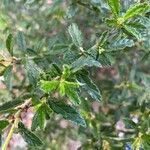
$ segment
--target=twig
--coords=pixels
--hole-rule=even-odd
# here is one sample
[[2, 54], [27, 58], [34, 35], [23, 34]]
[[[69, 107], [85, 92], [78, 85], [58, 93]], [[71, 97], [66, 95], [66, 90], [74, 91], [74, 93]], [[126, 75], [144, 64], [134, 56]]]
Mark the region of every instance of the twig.
[[24, 107], [25, 109], [27, 105], [28, 106], [30, 104], [31, 100], [30, 98], [29, 100], [25, 101], [25, 103], [18, 107], [18, 110], [14, 116], [15, 119], [14, 122], [11, 127], [6, 139], [2, 147], [2, 150], [7, 150], [7, 148], [11, 139], [12, 139], [13, 134], [15, 129], [16, 129], [21, 118], [20, 119], [21, 114], [24, 109]]
[[11, 128], [5, 141], [2, 147], [2, 150], [7, 150], [8, 145], [13, 135], [14, 131], [18, 124], [20, 120], [20, 116], [22, 111], [21, 108], [15, 115], [15, 120], [11, 127]]

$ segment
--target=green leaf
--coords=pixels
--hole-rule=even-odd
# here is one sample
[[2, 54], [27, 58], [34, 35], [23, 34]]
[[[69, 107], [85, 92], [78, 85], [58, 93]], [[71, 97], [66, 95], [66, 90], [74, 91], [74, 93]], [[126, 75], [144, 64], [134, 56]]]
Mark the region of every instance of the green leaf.
[[71, 88], [77, 88], [81, 85], [79, 83], [75, 82], [66, 81], [62, 81], [64, 84]]
[[5, 103], [1, 105], [0, 106], [0, 112], [4, 112], [14, 108], [22, 104], [24, 101], [19, 99], [15, 99], [17, 100], [13, 100]]
[[[58, 44], [59, 46], [60, 44], [58, 44], [58, 41], [59, 40], [57, 36], [53, 36], [48, 39], [47, 44], [48, 44], [48, 48], [50, 52], [53, 49], [53, 47]], [[57, 44], [56, 44], [57, 43]]]
[[0, 120], [0, 132], [1, 134], [2, 130], [6, 128], [9, 124], [10, 123], [6, 120]]
[[100, 47], [98, 46], [103, 46], [106, 42], [108, 38], [108, 31], [104, 31], [101, 35], [97, 42], [97, 46]]
[[76, 91], [77, 88], [79, 88], [79, 83], [66, 81], [63, 79], [59, 81], [57, 80], [47, 81], [43, 81], [42, 79], [41, 84], [41, 89], [45, 91], [43, 92], [46, 92], [47, 93], [57, 89], [57, 87], [59, 91], [62, 96], [67, 95], [72, 101], [73, 99], [73, 102], [78, 104], [80, 101], [79, 97]]
[[95, 66], [96, 67], [102, 67], [101, 64], [92, 57], [90, 56], [84, 57], [86, 56], [81, 56], [81, 57], [72, 63], [72, 72], [75, 72], [82, 69], [86, 66], [91, 67]]
[[69, 26], [68, 31], [71, 37], [74, 44], [79, 47], [82, 47], [83, 43], [83, 37], [81, 31], [79, 30], [77, 25], [75, 24], [73, 24]]
[[46, 116], [45, 109], [44, 105], [41, 105], [36, 112], [34, 116], [32, 121], [32, 125], [31, 130], [34, 131], [39, 125], [40, 129], [44, 129], [45, 125]]
[[120, 0], [107, 0], [110, 7], [112, 11], [115, 16], [118, 16], [120, 12]]
[[13, 35], [11, 34], [9, 34], [6, 40], [6, 47], [10, 54], [13, 55], [13, 50], [14, 42]]
[[54, 101], [50, 99], [48, 101], [49, 106], [55, 113], [60, 114], [64, 117], [62, 118], [64, 118], [73, 122], [84, 127], [86, 126], [85, 120], [82, 118], [75, 108], [70, 106], [71, 105], [66, 105], [65, 103], [58, 101]]
[[71, 89], [75, 89], [79, 87], [79, 83], [73, 82], [62, 80], [61, 79], [59, 86], [60, 93], [63, 95], [65, 95], [66, 91], [66, 85], [68, 89], [68, 87]]
[[58, 76], [61, 76], [62, 75], [62, 71], [57, 64], [51, 64], [50, 68], [46, 74], [48, 74], [50, 77], [52, 79]]
[[150, 9], [150, 6], [149, 8], [148, 4], [144, 3], [139, 3], [135, 4], [135, 5], [130, 7], [124, 15], [125, 16], [123, 16], [125, 20], [127, 20], [134, 17], [138, 15], [142, 15], [144, 13], [149, 9]]
[[126, 24], [128, 25], [138, 29], [138, 30], [142, 30], [141, 31], [146, 29], [146, 27], [144, 26], [145, 25], [140, 22], [142, 21], [139, 21], [135, 22], [130, 22]]
[[59, 85], [59, 82], [61, 82], [57, 80], [47, 81], [41, 80], [40, 85], [41, 85], [41, 89], [45, 91], [43, 92], [46, 92], [47, 93], [57, 89]]
[[117, 24], [117, 20], [113, 18], [114, 19], [106, 19], [106, 24], [111, 27], [113, 27]]
[[82, 88], [85, 89], [86, 92], [90, 95], [92, 99], [99, 101], [102, 99], [101, 93], [100, 92], [98, 88], [89, 77], [87, 72], [86, 71], [82, 71], [82, 73], [77, 74], [77, 78], [79, 81], [79, 82], [83, 83], [83, 84]]
[[60, 67], [56, 65], [58, 64], [52, 64], [52, 66], [57, 73], [58, 76], [59, 74], [59, 77], [62, 73], [60, 68], [58, 68]]
[[68, 50], [68, 44], [57, 44], [53, 46], [50, 52], [51, 55], [63, 54], [64, 53]]
[[19, 31], [17, 35], [17, 41], [19, 49], [20, 50], [25, 51], [26, 49], [26, 43], [25, 38], [23, 32]]
[[34, 115], [32, 120], [31, 131], [35, 131], [38, 127], [39, 125], [39, 121], [38, 123], [39, 119], [39, 115], [37, 111]]
[[150, 25], [150, 18], [149, 18], [142, 16], [140, 18], [140, 24], [141, 24], [145, 27], [149, 29]]
[[76, 104], [79, 104], [80, 103], [80, 99], [76, 90], [77, 90], [78, 87], [79, 89], [79, 83], [66, 81], [64, 80], [63, 79], [60, 83], [59, 88], [60, 93], [63, 97], [63, 95], [67, 95], [71, 100], [74, 100], [72, 101]]
[[34, 85], [35, 86], [39, 77], [40, 73], [40, 68], [36, 65], [34, 61], [27, 58], [26, 57], [25, 63], [25, 67], [27, 74], [30, 84]]
[[81, 100], [80, 99], [78, 93], [77, 94], [76, 89], [72, 88], [67, 84], [65, 86], [65, 93], [72, 101], [73, 99], [74, 104], [79, 104]]
[[37, 43], [36, 42], [36, 46], [35, 44], [33, 48], [34, 49], [34, 53], [37, 52], [35, 53], [41, 52], [42, 49], [45, 43], [45, 39], [44, 38], [41, 40]]
[[12, 88], [12, 76], [13, 66], [12, 65], [8, 66], [5, 70], [4, 75], [4, 80], [6, 85], [9, 90], [13, 89]]
[[124, 38], [123, 39], [119, 39], [115, 41], [112, 42], [112, 44], [110, 44], [110, 49], [113, 50], [123, 49], [127, 47], [131, 47], [134, 46], [134, 41], [130, 39]]
[[69, 65], [63, 65], [63, 69], [62, 76], [63, 79], [67, 79], [70, 75], [71, 73], [71, 69]]
[[19, 122], [18, 126], [19, 132], [27, 143], [31, 146], [39, 146], [43, 145], [43, 142], [32, 132], [27, 129], [22, 122]]
[[141, 39], [142, 37], [141, 33], [140, 32], [139, 33], [137, 29], [129, 25], [124, 25], [124, 29], [131, 35], [137, 38], [137, 39]]
[[70, 64], [76, 60], [77, 58], [78, 60], [78, 55], [74, 52], [76, 51], [70, 50], [68, 51], [64, 54], [64, 58], [65, 62], [63, 63], [68, 64]]
[[63, 96], [65, 95], [65, 84], [64, 80], [61, 80], [59, 86], [59, 91], [62, 97]]

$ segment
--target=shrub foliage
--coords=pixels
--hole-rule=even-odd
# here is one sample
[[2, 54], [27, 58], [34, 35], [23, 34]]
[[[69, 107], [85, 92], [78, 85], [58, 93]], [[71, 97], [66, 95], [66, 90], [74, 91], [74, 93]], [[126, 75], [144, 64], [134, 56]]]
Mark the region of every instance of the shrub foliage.
[[[76, 124], [70, 129], [63, 129], [61, 140], [63, 145], [63, 137], [77, 134], [83, 138], [81, 145], [81, 149], [101, 149], [105, 150], [114, 149], [123, 149], [130, 144], [132, 148], [138, 150], [141, 148], [145, 150], [150, 149], [150, 101], [150, 73], [149, 69], [150, 41], [150, 5], [148, 0], [136, 2], [129, 0], [67, 0], [56, 0], [52, 1], [48, 0], [2, 0], [0, 3], [1, 10], [0, 11], [0, 74], [3, 82], [7, 88], [1, 90], [0, 101], [0, 133], [2, 150], [6, 150], [14, 133], [19, 133], [31, 149], [35, 147], [44, 149], [48, 146], [54, 149], [61, 149], [51, 141], [51, 146], [48, 145], [49, 141], [43, 139], [53, 132], [58, 128], [59, 119], [63, 118], [72, 122], [71, 125]], [[22, 115], [25, 115], [30, 108], [34, 113], [31, 128], [27, 127], [23, 120]], [[124, 121], [125, 128], [116, 130], [115, 125], [120, 120]], [[93, 110], [92, 103], [100, 106], [98, 112]], [[118, 137], [119, 133], [123, 133], [123, 137]], [[137, 123], [133, 120], [138, 116]], [[41, 140], [37, 134], [41, 135]], [[7, 135], [3, 136], [5, 132]]]

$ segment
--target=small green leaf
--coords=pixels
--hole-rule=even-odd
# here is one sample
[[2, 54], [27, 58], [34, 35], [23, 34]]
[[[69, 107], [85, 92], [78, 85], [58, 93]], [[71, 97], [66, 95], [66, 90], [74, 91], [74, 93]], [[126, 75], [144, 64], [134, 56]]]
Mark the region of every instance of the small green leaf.
[[71, 37], [74, 44], [79, 47], [82, 47], [83, 43], [83, 37], [81, 31], [79, 30], [77, 25], [75, 24], [73, 24], [69, 26], [68, 31]]
[[58, 68], [60, 67], [55, 64], [52, 64], [53, 68], [54, 68], [58, 75], [61, 75], [62, 73], [60, 68]]
[[26, 43], [25, 38], [23, 32], [19, 31], [17, 35], [17, 41], [19, 49], [20, 50], [25, 51], [26, 49]]
[[117, 20], [115, 19], [106, 19], [106, 23], [108, 26], [113, 27], [117, 24]]
[[140, 18], [140, 24], [141, 24], [145, 27], [149, 29], [150, 25], [150, 18], [142, 16]]
[[62, 54], [65, 53], [68, 49], [68, 44], [55, 44], [52, 48], [50, 52], [48, 52], [52, 55]]
[[106, 43], [108, 36], [108, 31], [104, 31], [101, 35], [97, 42], [97, 47], [99, 47], [100, 45], [100, 47], [104, 45]]
[[59, 91], [62, 97], [63, 96], [65, 95], [65, 82], [62, 80], [61, 79], [59, 86]]
[[25, 63], [25, 67], [27, 74], [30, 84], [34, 85], [35, 86], [39, 77], [40, 73], [40, 68], [36, 65], [34, 61], [27, 58], [26, 57]]
[[60, 114], [64, 117], [62, 118], [68, 119], [66, 120], [70, 120], [75, 123], [84, 127], [86, 126], [85, 120], [82, 118], [75, 108], [70, 106], [71, 105], [66, 105], [65, 103], [58, 101], [54, 101], [50, 99], [48, 101], [49, 106], [55, 113]]
[[32, 125], [31, 130], [34, 131], [39, 125], [40, 129], [44, 129], [45, 125], [46, 116], [45, 109], [44, 105], [41, 105], [36, 112], [34, 116], [32, 121]]
[[63, 79], [59, 81], [57, 80], [47, 81], [43, 81], [42, 79], [41, 84], [41, 89], [45, 91], [43, 92], [46, 92], [47, 93], [57, 89], [57, 87], [59, 91], [62, 96], [66, 95], [67, 96], [72, 100], [73, 100], [73, 102], [78, 104], [80, 100], [78, 95], [76, 91], [79, 86], [80, 86], [79, 83], [74, 82], [66, 81]]
[[[53, 48], [55, 45], [57, 45], [57, 44], [59, 45], [57, 42], [58, 42], [59, 39], [58, 38], [57, 36], [53, 36], [48, 39], [47, 44], [48, 44], [48, 49], [49, 49], [49, 51], [52, 51]], [[56, 44], [57, 43], [57, 44]]]
[[127, 47], [131, 47], [134, 46], [134, 41], [130, 39], [124, 38], [123, 39], [119, 39], [115, 41], [112, 42], [112, 44], [110, 44], [110, 49], [113, 50], [123, 49]]
[[69, 65], [63, 65], [63, 69], [62, 76], [63, 79], [67, 79], [70, 75], [71, 73], [71, 69]]
[[43, 145], [43, 142], [32, 132], [27, 129], [22, 122], [19, 122], [18, 126], [19, 132], [27, 143], [31, 146], [39, 146]]
[[139, 3], [135, 4], [135, 5], [130, 7], [127, 11], [124, 16], [123, 16], [125, 20], [127, 20], [134, 17], [138, 15], [142, 15], [144, 13], [149, 9], [150, 9], [150, 6], [149, 8], [148, 4], [144, 3]]
[[24, 101], [19, 99], [15, 99], [17, 100], [13, 100], [5, 103], [1, 105], [0, 106], [0, 112], [2, 112], [7, 111], [16, 107], [22, 104]]
[[31, 131], [34, 131], [38, 128], [39, 124], [38, 120], [39, 114], [36, 112], [34, 115], [32, 120]]
[[98, 67], [102, 67], [101, 64], [92, 57], [90, 56], [84, 57], [86, 56], [81, 56], [81, 57], [72, 63], [72, 71], [75, 72], [79, 70], [83, 69], [83, 67], [87, 66], [90, 67], [94, 67], [92, 66]]
[[13, 89], [12, 88], [12, 76], [13, 66], [11, 65], [7, 67], [4, 73], [4, 80], [6, 85], [9, 90]]
[[78, 84], [80, 83], [65, 81], [66, 80], [62, 80], [60, 83], [59, 87], [59, 91], [62, 96], [66, 95], [72, 100], [74, 100], [72, 101], [76, 104], [79, 104], [80, 100], [78, 94], [76, 90], [77, 90], [77, 87], [78, 89], [80, 85]]
[[65, 84], [65, 94], [72, 100], [74, 100], [72, 101], [76, 104], [79, 104], [80, 103], [80, 99], [78, 93], [77, 93], [75, 88], [71, 88], [68, 84]]
[[41, 80], [40, 86], [41, 84], [41, 89], [45, 91], [43, 92], [46, 92], [47, 93], [57, 89], [59, 85], [59, 82], [61, 81], [55, 80], [49, 81], [45, 81]]
[[137, 38], [137, 39], [141, 39], [142, 37], [141, 33], [140, 32], [139, 33], [137, 29], [129, 25], [124, 25], [124, 29], [131, 35]]
[[49, 78], [53, 78], [52, 79], [58, 76], [61, 76], [62, 75], [62, 71], [57, 64], [52, 64], [50, 67], [49, 71], [46, 73], [51, 77]]
[[62, 82], [66, 83], [64, 84], [71, 88], [77, 88], [81, 85], [80, 84], [76, 82], [64, 81]]
[[101, 93], [100, 92], [98, 88], [93, 82], [88, 75], [88, 72], [87, 72], [83, 70], [82, 73], [77, 74], [77, 78], [79, 81], [79, 82], [83, 83], [83, 84], [82, 88], [85, 89], [86, 92], [90, 95], [92, 99], [99, 101], [102, 99]]
[[44, 110], [41, 110], [45, 108], [41, 107], [38, 111], [39, 116], [38, 114], [38, 120], [40, 129], [44, 129], [45, 125], [45, 114]]
[[13, 35], [11, 34], [9, 34], [6, 40], [6, 45], [7, 49], [12, 56], [13, 54], [13, 50], [14, 42]]
[[118, 16], [120, 12], [120, 0], [107, 0], [110, 7], [112, 11], [115, 16]]
[[1, 134], [2, 130], [6, 128], [9, 124], [10, 123], [6, 120], [0, 120], [0, 132]]
[[137, 22], [130, 22], [126, 24], [130, 26], [131, 26], [138, 29], [138, 30], [142, 30], [146, 29], [146, 26], [144, 24], [143, 25], [141, 21]]

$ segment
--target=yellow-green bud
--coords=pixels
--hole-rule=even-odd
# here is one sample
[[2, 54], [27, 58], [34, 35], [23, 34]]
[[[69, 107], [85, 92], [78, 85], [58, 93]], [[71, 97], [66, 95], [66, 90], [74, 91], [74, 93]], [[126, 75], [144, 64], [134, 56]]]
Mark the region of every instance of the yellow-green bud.
[[101, 53], [105, 52], [105, 49], [101, 47], [99, 47], [98, 50], [99, 50], [99, 54], [103, 54]]

